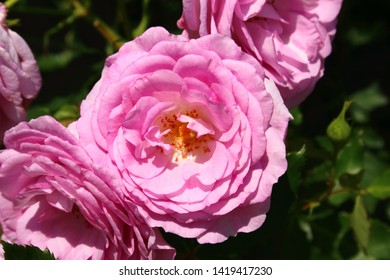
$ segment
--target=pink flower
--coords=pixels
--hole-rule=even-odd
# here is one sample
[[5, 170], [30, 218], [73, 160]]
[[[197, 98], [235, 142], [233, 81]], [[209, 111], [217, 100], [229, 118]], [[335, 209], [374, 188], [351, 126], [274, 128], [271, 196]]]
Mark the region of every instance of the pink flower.
[[0, 144], [5, 131], [20, 122], [25, 120], [25, 107], [37, 94], [41, 87], [41, 78], [38, 66], [31, 51], [25, 41], [16, 33], [8, 28], [5, 21], [7, 14], [6, 6], [0, 2]]
[[242, 49], [253, 56], [263, 65], [267, 77], [275, 81], [287, 106], [292, 107], [301, 103], [310, 93], [319, 79], [324, 74], [324, 60], [331, 52], [331, 41], [336, 31], [336, 18], [341, 8], [342, 0], [212, 0], [208, 1], [202, 0], [183, 0], [183, 11], [182, 16], [178, 23], [179, 27], [185, 29], [184, 34], [192, 38], [206, 35], [219, 33], [233, 38]]
[[50, 117], [46, 116], [28, 122], [23, 122], [6, 132], [4, 142], [7, 148], [0, 152], [0, 220], [3, 231], [2, 239], [7, 242], [35, 246], [43, 250], [47, 248], [59, 259], [139, 259], [172, 258], [175, 251], [165, 243], [159, 233], [147, 226], [141, 218], [133, 205], [124, 205], [119, 192], [122, 180], [108, 170], [96, 166], [76, 139], [67, 129]]
[[249, 232], [261, 227], [268, 211], [272, 187], [286, 169], [284, 137], [290, 116], [274, 84], [269, 81], [264, 82], [264, 73], [258, 62], [250, 56], [242, 52], [230, 38], [218, 35], [212, 35], [189, 41], [184, 37], [171, 35], [163, 28], [156, 27], [148, 30], [134, 41], [124, 44], [119, 52], [107, 58], [102, 76], [81, 106], [81, 117], [77, 122], [80, 141], [94, 160], [103, 166], [118, 170], [127, 186], [123, 191], [128, 200], [136, 203], [149, 224], [184, 237], [195, 238], [202, 243], [217, 243], [240, 232]]

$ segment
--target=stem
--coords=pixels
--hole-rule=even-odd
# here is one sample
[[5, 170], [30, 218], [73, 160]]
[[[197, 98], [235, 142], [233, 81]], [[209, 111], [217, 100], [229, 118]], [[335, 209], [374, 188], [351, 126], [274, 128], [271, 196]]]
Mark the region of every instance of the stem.
[[94, 27], [107, 41], [109, 43], [114, 46], [117, 50], [124, 44], [124, 41], [120, 35], [119, 35], [114, 31], [105, 23], [99, 18], [94, 16], [92, 16], [88, 18], [88, 20]]
[[74, 13], [79, 17], [84, 17], [87, 21], [91, 23], [94, 28], [107, 40], [107, 42], [114, 46], [117, 50], [118, 49], [123, 45], [124, 41], [120, 35], [116, 32], [102, 20], [100, 18], [93, 14], [84, 6], [77, 0], [75, 0], [71, 3], [73, 3], [75, 9]]
[[150, 20], [148, 11], [149, 7], [149, 0], [143, 0], [142, 7], [142, 17], [138, 26], [134, 29], [132, 34], [133, 36], [133, 38], [140, 36], [147, 28]]
[[10, 8], [20, 0], [8, 0], [4, 3], [5, 5], [8, 9]]
[[352, 103], [352, 101], [350, 100], [346, 100], [343, 105], [342, 111], [341, 112], [339, 116], [341, 118], [344, 120], [345, 118], [345, 114], [346, 112], [349, 108]]
[[132, 30], [127, 11], [125, 0], [120, 0], [118, 1], [117, 12], [119, 20], [122, 24], [123, 30], [124, 30], [125, 38], [130, 39], [131, 39], [132, 35]]
[[43, 40], [44, 48], [45, 51], [47, 51], [49, 46], [50, 37], [58, 32], [66, 26], [71, 24], [79, 17], [75, 14], [72, 14], [64, 20], [60, 22], [55, 26], [46, 32], [45, 32]]

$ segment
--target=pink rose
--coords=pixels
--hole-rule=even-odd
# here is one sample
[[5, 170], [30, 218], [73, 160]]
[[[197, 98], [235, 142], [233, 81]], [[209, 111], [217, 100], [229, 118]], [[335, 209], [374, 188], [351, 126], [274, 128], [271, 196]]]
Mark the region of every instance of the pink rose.
[[275, 81], [287, 106], [294, 107], [301, 103], [310, 93], [319, 79], [324, 74], [324, 60], [331, 52], [331, 41], [336, 31], [336, 18], [341, 8], [342, 0], [251, 0], [247, 1], [239, 0], [183, 0], [183, 13], [177, 24], [180, 28], [185, 29], [184, 34], [192, 38], [206, 35], [219, 33], [233, 38], [242, 49], [253, 56], [263, 65], [267, 77]]
[[2, 239], [8, 242], [24, 245], [33, 245], [43, 250], [47, 248], [59, 259], [139, 259], [172, 258], [175, 251], [165, 243], [159, 233], [145, 224], [132, 204], [124, 205], [120, 193], [121, 179], [108, 170], [95, 165], [76, 139], [67, 129], [50, 117], [46, 116], [28, 122], [23, 122], [6, 132], [4, 142], [7, 148], [0, 152], [0, 220], [3, 231]]
[[200, 243], [217, 243], [240, 232], [249, 232], [261, 227], [268, 211], [272, 187], [286, 170], [285, 145], [283, 141], [290, 116], [274, 84], [269, 81], [264, 82], [264, 72], [256, 60], [243, 52], [230, 38], [219, 35], [212, 35], [189, 41], [182, 36], [171, 35], [165, 29], [157, 27], [150, 29], [133, 41], [125, 44], [118, 52], [107, 59], [101, 77], [81, 106], [81, 117], [77, 122], [80, 141], [94, 160], [103, 166], [118, 170], [125, 183], [124, 195], [139, 206], [140, 211], [152, 227], [161, 227], [166, 231], [190, 238], [197, 238]]
[[5, 21], [7, 13], [7, 7], [2, 3], [0, 3], [0, 144], [5, 131], [20, 122], [25, 120], [25, 107], [37, 94], [41, 87], [41, 78], [38, 66], [31, 51], [25, 41], [16, 33], [8, 28]]

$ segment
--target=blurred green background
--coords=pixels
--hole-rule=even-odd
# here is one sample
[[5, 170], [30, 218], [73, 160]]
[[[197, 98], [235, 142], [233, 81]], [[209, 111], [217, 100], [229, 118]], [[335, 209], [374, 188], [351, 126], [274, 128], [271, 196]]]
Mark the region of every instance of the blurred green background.
[[[337, 33], [333, 43], [333, 52], [326, 62], [325, 75], [318, 83], [314, 91], [300, 107], [292, 110], [295, 119], [290, 125], [286, 141], [288, 151], [289, 169], [274, 188], [271, 206], [266, 222], [259, 230], [248, 234], [240, 234], [218, 245], [198, 245], [195, 240], [187, 239], [164, 233], [168, 242], [178, 250], [177, 259], [390, 259], [390, 129], [390, 81], [389, 15], [390, 1], [380, 0], [345, 0], [340, 14]], [[181, 0], [114, 0], [110, 1], [32, 0], [20, 0], [12, 5], [8, 17], [9, 26], [27, 41], [38, 60], [43, 79], [43, 86], [38, 98], [33, 102], [27, 117], [32, 118], [49, 113], [66, 125], [78, 117], [78, 106], [100, 76], [105, 58], [114, 52], [121, 42], [130, 40], [150, 26], [162, 26], [176, 34], [180, 33], [176, 26], [182, 10]], [[351, 135], [343, 141], [333, 141], [326, 134], [327, 127], [340, 112], [346, 99], [354, 101], [346, 113], [346, 120], [351, 127]], [[18, 251], [14, 257], [27, 258], [32, 257]]]

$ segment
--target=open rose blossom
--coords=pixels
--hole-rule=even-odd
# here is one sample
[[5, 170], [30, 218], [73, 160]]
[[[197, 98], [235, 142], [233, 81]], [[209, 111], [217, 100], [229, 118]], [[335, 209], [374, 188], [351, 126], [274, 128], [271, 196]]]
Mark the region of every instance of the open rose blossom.
[[183, 14], [177, 25], [184, 30], [184, 34], [192, 38], [217, 33], [232, 37], [243, 50], [256, 58], [263, 66], [267, 76], [276, 83], [287, 106], [292, 107], [301, 103], [310, 93], [319, 79], [324, 74], [324, 60], [331, 52], [331, 41], [336, 31], [336, 18], [341, 8], [342, 0], [208, 0], [183, 0]]
[[121, 180], [111, 172], [95, 165], [74, 136], [67, 129], [50, 117], [46, 116], [28, 122], [23, 122], [6, 132], [4, 142], [7, 148], [0, 152], [0, 220], [3, 231], [2, 239], [10, 243], [36, 246], [43, 250], [47, 247], [57, 259], [172, 259], [175, 251], [165, 243], [159, 233], [146, 225], [132, 205], [123, 205], [119, 191]]
[[16, 33], [8, 28], [5, 21], [7, 14], [7, 7], [2, 3], [0, 3], [0, 144], [5, 131], [20, 122], [25, 120], [26, 113], [25, 107], [37, 94], [41, 87], [41, 78], [38, 66], [30, 49], [26, 42]]
[[124, 195], [138, 205], [148, 224], [188, 238], [197, 238], [200, 243], [214, 243], [221, 242], [239, 232], [250, 232], [260, 227], [264, 221], [269, 208], [271, 191], [274, 184], [286, 169], [284, 137], [290, 116], [274, 84], [268, 80], [266, 90], [263, 70], [256, 60], [242, 51], [230, 38], [219, 35], [212, 35], [189, 41], [185, 37], [172, 35], [162, 28], [155, 26], [133, 41], [124, 44], [118, 52], [107, 59], [102, 76], [81, 106], [81, 117], [76, 124], [81, 142], [91, 156], [103, 166], [118, 170], [125, 182]]

